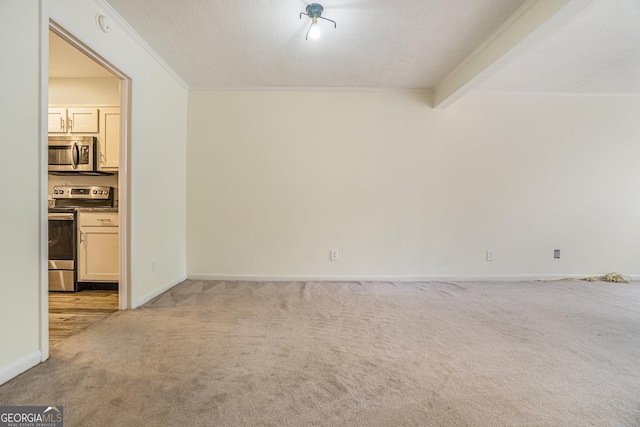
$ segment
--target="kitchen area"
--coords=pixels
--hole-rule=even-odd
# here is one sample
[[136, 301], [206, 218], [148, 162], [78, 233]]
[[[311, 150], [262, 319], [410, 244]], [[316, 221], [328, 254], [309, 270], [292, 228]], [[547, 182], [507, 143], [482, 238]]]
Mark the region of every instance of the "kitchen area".
[[48, 170], [49, 324], [50, 346], [54, 346], [60, 341], [101, 320], [118, 309], [119, 267], [119, 221], [118, 204], [120, 133], [120, 80], [54, 32], [50, 31], [49, 53]]

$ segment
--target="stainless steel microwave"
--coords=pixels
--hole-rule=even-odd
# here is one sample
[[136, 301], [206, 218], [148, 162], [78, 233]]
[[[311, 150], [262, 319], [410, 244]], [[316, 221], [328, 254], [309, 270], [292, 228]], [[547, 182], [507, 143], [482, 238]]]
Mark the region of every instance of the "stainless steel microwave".
[[54, 172], [95, 172], [97, 167], [96, 156], [96, 138], [89, 136], [48, 136], [48, 170]]

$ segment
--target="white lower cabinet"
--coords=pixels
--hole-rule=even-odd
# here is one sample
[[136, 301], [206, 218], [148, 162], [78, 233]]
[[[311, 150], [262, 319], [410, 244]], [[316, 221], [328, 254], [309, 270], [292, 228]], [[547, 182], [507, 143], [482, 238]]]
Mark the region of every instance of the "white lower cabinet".
[[78, 282], [119, 282], [119, 235], [118, 212], [78, 212]]

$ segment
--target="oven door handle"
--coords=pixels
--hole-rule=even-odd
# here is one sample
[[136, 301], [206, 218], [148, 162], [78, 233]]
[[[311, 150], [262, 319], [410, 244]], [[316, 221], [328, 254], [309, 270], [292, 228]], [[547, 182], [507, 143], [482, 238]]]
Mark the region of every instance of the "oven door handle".
[[72, 168], [76, 170], [79, 159], [79, 150], [78, 146], [76, 142], [74, 142], [72, 148], [72, 156], [71, 154]]
[[48, 216], [48, 220], [69, 221], [73, 221], [74, 219], [74, 214], [72, 213], [49, 213]]

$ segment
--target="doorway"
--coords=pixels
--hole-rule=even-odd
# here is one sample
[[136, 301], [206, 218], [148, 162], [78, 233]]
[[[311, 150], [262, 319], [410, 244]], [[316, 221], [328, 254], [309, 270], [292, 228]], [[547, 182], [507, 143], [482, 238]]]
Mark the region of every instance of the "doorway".
[[[111, 188], [113, 192], [113, 206], [107, 213], [115, 218], [118, 228], [114, 236], [112, 227], [106, 232], [78, 234], [78, 246], [83, 243], [79, 236], [92, 236], [97, 245], [91, 250], [78, 248], [76, 262], [76, 288], [71, 292], [48, 292], [49, 280], [45, 281], [41, 309], [42, 328], [41, 343], [44, 359], [48, 358], [49, 346], [101, 320], [113, 312], [130, 308], [131, 295], [129, 269], [128, 201], [129, 189], [129, 131], [130, 127], [131, 79], [72, 34], [53, 21], [49, 21], [47, 37], [43, 37], [43, 44], [48, 45], [48, 62], [43, 58], [48, 78], [46, 87], [43, 91], [43, 105], [53, 109], [63, 109], [67, 112], [78, 109], [86, 110], [96, 115], [97, 127], [86, 134], [86, 128], [74, 133], [73, 119], [66, 114], [70, 126], [59, 129], [46, 128], [49, 136], [53, 132], [69, 136], [85, 134], [96, 139], [96, 175], [48, 175], [45, 186], [49, 208], [55, 209], [56, 200], [52, 197], [54, 187], [94, 186]], [[102, 262], [109, 257], [101, 253], [96, 256], [95, 247], [105, 251], [115, 246], [114, 263]], [[83, 215], [92, 220], [92, 215], [78, 209], [75, 217]], [[101, 270], [109, 267], [116, 270], [110, 275]], [[82, 263], [81, 252], [87, 260]], [[104, 209], [100, 215], [108, 215]]]

